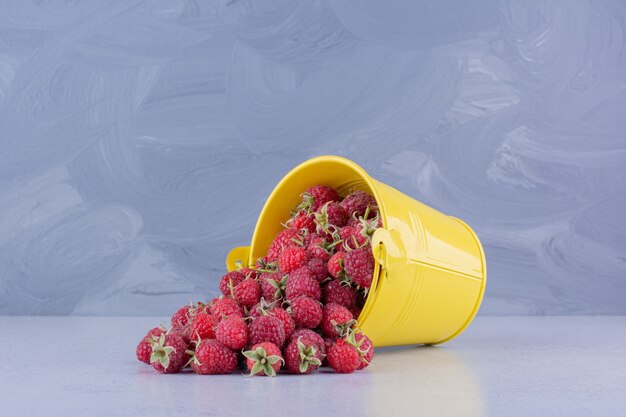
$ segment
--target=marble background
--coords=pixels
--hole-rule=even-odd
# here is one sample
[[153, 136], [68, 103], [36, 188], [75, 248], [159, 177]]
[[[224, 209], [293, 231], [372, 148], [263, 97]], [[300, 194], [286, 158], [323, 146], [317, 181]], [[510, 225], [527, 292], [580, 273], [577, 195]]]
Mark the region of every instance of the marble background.
[[625, 314], [626, 305], [626, 1], [608, 1], [372, 0], [142, 1], [0, 1], [0, 314], [165, 314], [191, 299], [214, 294], [228, 248], [248, 243], [260, 207], [277, 181], [294, 165], [317, 154], [340, 154], [361, 163], [372, 175], [445, 212], [462, 218], [475, 228], [486, 248], [490, 279], [482, 314]]

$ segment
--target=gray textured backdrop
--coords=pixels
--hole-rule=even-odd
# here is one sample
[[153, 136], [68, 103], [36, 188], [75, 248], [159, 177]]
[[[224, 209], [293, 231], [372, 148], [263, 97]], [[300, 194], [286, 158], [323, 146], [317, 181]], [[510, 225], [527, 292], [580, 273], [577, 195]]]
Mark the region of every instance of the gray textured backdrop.
[[261, 205], [277, 181], [295, 164], [318, 154], [339, 154], [354, 159], [376, 177], [445, 212], [463, 218], [475, 228], [486, 248], [490, 277], [482, 314], [626, 314], [626, 1], [364, 1], [349, 0], [291, 1], [24, 1], [0, 0], [0, 314], [162, 314], [189, 300], [213, 294], [229, 247], [247, 243]]

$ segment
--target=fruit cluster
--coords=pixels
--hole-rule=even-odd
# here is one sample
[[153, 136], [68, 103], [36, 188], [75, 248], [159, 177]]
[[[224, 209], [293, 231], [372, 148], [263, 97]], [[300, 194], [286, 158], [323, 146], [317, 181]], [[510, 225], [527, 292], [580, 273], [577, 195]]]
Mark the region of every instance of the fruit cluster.
[[275, 376], [280, 369], [296, 374], [309, 374], [325, 363], [338, 373], [350, 373], [369, 366], [375, 350], [370, 339], [359, 330], [357, 320], [373, 279], [374, 261], [371, 250], [371, 235], [381, 224], [376, 200], [368, 193], [356, 190], [343, 198], [331, 187], [317, 184], [301, 194], [301, 202], [293, 210], [289, 219], [270, 245], [266, 255], [258, 260], [254, 268], [244, 267], [224, 275], [219, 283], [220, 296], [205, 304], [200, 302], [179, 308], [171, 318], [172, 328], [168, 331], [162, 327], [151, 329], [138, 345], [136, 351], [137, 358], [162, 373], [177, 373], [188, 365], [197, 374], [228, 374], [244, 364], [250, 375]]

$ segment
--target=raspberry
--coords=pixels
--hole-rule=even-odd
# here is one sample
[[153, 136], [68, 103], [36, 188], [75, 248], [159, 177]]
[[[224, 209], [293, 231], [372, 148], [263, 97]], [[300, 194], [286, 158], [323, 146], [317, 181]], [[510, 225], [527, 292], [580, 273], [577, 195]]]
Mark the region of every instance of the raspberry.
[[210, 339], [215, 338], [215, 331], [214, 329], [217, 323], [217, 322], [211, 313], [197, 313], [193, 318], [191, 322], [188, 335], [190, 339]]
[[258, 276], [258, 270], [245, 267], [239, 270], [245, 277], [251, 279], [256, 280]]
[[313, 339], [310, 339], [305, 336], [301, 336], [296, 339], [291, 341], [284, 350], [285, 362], [285, 366], [288, 371], [295, 374], [308, 374], [315, 370], [321, 365], [321, 361], [323, 356], [322, 349]]
[[354, 334], [354, 339], [355, 345], [360, 354], [361, 358], [361, 365], [356, 369], [363, 369], [368, 366], [371, 362], [373, 358], [374, 354], [374, 347], [372, 341], [367, 336], [361, 333]]
[[171, 319], [172, 328], [180, 330], [184, 329], [188, 325], [189, 319], [189, 314], [190, 306], [183, 306], [177, 310], [174, 314]]
[[217, 322], [221, 321], [225, 317], [235, 316], [238, 317], [243, 317], [243, 314], [241, 308], [238, 303], [234, 299], [225, 297], [227, 298], [220, 298], [213, 302], [210, 310]]
[[248, 333], [248, 327], [243, 319], [236, 317], [230, 317], [221, 321], [217, 326], [215, 333], [216, 340], [231, 349], [235, 350], [239, 350], [245, 347], [248, 343], [249, 336]]
[[305, 210], [301, 210], [293, 217], [287, 222], [287, 226], [290, 228], [298, 231], [303, 230], [309, 233], [315, 232], [316, 226], [313, 213], [309, 214]]
[[314, 278], [320, 283], [325, 280], [328, 276], [327, 262], [325, 262], [321, 259], [315, 258], [311, 258], [307, 264], [307, 267], [311, 272]]
[[283, 325], [284, 333], [286, 338], [290, 336], [294, 330], [296, 326], [295, 322], [291, 315], [284, 309], [280, 307], [275, 307], [270, 310], [268, 314], [279, 319]]
[[316, 234], [313, 234], [311, 239], [307, 247], [307, 252], [311, 258], [317, 258], [327, 263], [330, 258], [333, 245], [328, 243], [328, 241], [326, 238]]
[[165, 329], [161, 327], [156, 327], [148, 331], [148, 332], [141, 340], [137, 346], [136, 351], [136, 356], [139, 361], [149, 364], [150, 362], [150, 357], [152, 353], [152, 347], [151, 345], [153, 340], [158, 339], [161, 334], [165, 333]]
[[220, 281], [219, 288], [221, 292], [224, 296], [232, 296], [231, 290], [245, 279], [245, 275], [239, 271], [231, 271], [226, 274], [222, 277]]
[[247, 278], [237, 285], [233, 290], [233, 296], [236, 301], [241, 305], [245, 307], [250, 307], [259, 302], [261, 295], [261, 290], [259, 285], [257, 281], [253, 279]]
[[345, 210], [339, 203], [333, 202], [327, 202], [315, 215], [316, 231], [325, 231], [327, 233], [342, 227], [348, 222], [348, 216]]
[[345, 274], [344, 263], [344, 259], [347, 252], [338, 252], [332, 256], [329, 260], [327, 266], [328, 271], [333, 278], [341, 279]]
[[161, 373], [177, 373], [185, 366], [189, 358], [187, 351], [188, 347], [188, 339], [178, 332], [161, 333], [158, 339], [152, 339], [151, 344], [152, 352], [150, 358], [150, 362], [155, 370]]
[[340, 204], [349, 217], [362, 217], [366, 216], [366, 211], [368, 211], [366, 218], [373, 217], [377, 214], [377, 203], [373, 196], [362, 191], [356, 191], [344, 198]]
[[227, 347], [214, 339], [204, 339], [197, 343], [191, 364], [193, 371], [198, 374], [228, 374], [233, 372], [237, 366], [237, 357], [235, 353]]
[[345, 285], [336, 280], [332, 280], [325, 285], [323, 291], [324, 301], [326, 304], [333, 303], [341, 305], [351, 310], [356, 304], [357, 293], [354, 288], [348, 285]]
[[319, 283], [308, 268], [302, 267], [290, 273], [287, 282], [285, 292], [287, 301], [300, 296], [307, 296], [319, 301], [321, 297], [321, 291]]
[[299, 296], [290, 301], [290, 308], [293, 319], [295, 323], [298, 327], [313, 328], [317, 327], [320, 323], [322, 318], [322, 308], [319, 302], [307, 296]]
[[351, 373], [358, 369], [361, 364], [361, 356], [356, 348], [343, 339], [338, 339], [329, 350], [327, 356], [327, 360], [330, 367], [338, 373]]
[[302, 202], [299, 207], [299, 208], [311, 211], [316, 211], [325, 204], [330, 201], [339, 202], [341, 198], [336, 190], [331, 187], [320, 185], [316, 185], [306, 190], [302, 195]]
[[268, 250], [266, 258], [268, 262], [273, 262], [277, 260], [281, 252], [286, 248], [295, 245], [292, 239], [296, 239], [298, 236], [298, 231], [291, 229], [285, 229], [276, 235]]
[[281, 300], [284, 296], [284, 292], [287, 281], [288, 276], [289, 275], [277, 272], [272, 273], [262, 273], [259, 278], [260, 285], [262, 298], [268, 301]]
[[289, 338], [288, 342], [299, 339], [298, 337], [302, 336], [312, 340], [314, 342], [320, 347], [323, 354], [325, 351], [325, 340], [319, 334], [312, 330], [304, 328], [296, 329]]
[[283, 250], [280, 254], [278, 260], [278, 264], [281, 271], [288, 273], [301, 267], [306, 265], [309, 259], [307, 252], [303, 248], [296, 246], [292, 246]]
[[275, 344], [280, 347], [282, 346], [285, 340], [285, 335], [283, 323], [277, 317], [271, 316], [263, 316], [255, 318], [250, 324], [249, 327], [250, 342], [252, 345], [263, 342], [270, 342]]
[[344, 226], [340, 231], [340, 237], [343, 242], [344, 248], [350, 250], [356, 249], [365, 245], [369, 242], [368, 236], [362, 233], [363, 229], [357, 226]]
[[351, 313], [347, 308], [338, 304], [331, 303], [325, 305], [323, 308], [323, 314], [321, 324], [321, 328], [325, 335], [329, 337], [342, 337], [355, 323], [355, 322]]
[[346, 273], [355, 284], [361, 287], [368, 288], [371, 286], [374, 268], [374, 259], [370, 247], [364, 247], [346, 253], [344, 260], [344, 264]]
[[280, 369], [284, 360], [282, 356], [280, 348], [275, 344], [268, 342], [264, 342], [253, 345], [251, 350], [242, 352], [246, 360], [246, 366], [250, 372], [250, 376], [255, 375], [259, 375], [276, 376], [276, 372]]

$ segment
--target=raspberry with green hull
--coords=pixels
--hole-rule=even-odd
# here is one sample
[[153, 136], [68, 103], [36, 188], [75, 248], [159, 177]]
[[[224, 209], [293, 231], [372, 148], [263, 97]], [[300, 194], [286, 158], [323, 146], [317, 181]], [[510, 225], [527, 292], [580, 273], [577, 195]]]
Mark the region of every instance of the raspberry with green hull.
[[301, 296], [295, 298], [290, 301], [290, 308], [291, 314], [297, 327], [314, 328], [320, 324], [322, 317], [322, 307], [318, 301], [306, 296]]
[[374, 354], [374, 347], [372, 342], [369, 337], [362, 333], [355, 333], [353, 342], [359, 353], [361, 357], [361, 363], [357, 369], [363, 369], [368, 366], [371, 362], [373, 358]]
[[316, 231], [330, 233], [344, 226], [348, 220], [348, 216], [346, 212], [339, 203], [333, 202], [327, 202], [315, 215]]
[[231, 349], [235, 350], [239, 350], [245, 347], [248, 343], [249, 338], [248, 327], [244, 320], [238, 317], [231, 317], [223, 320], [218, 324], [215, 333], [216, 340]]
[[329, 337], [342, 337], [356, 324], [350, 311], [346, 308], [338, 304], [331, 303], [325, 305], [323, 308], [323, 312], [321, 324], [321, 328], [325, 335]]
[[222, 277], [220, 281], [219, 288], [221, 292], [224, 296], [232, 296], [232, 289], [242, 282], [246, 277], [242, 272], [238, 271], [231, 271], [226, 274]]
[[205, 339], [196, 342], [195, 352], [189, 352], [194, 354], [190, 361], [192, 370], [196, 373], [205, 375], [214, 374], [231, 374], [237, 367], [237, 355], [230, 349], [221, 343], [214, 339]]
[[341, 229], [339, 233], [341, 239], [343, 243], [344, 249], [349, 250], [353, 250], [366, 245], [369, 243], [369, 237], [363, 234], [362, 229], [357, 226], [356, 227], [350, 226], [346, 226]]
[[159, 326], [149, 330], [147, 334], [143, 337], [139, 343], [136, 348], [136, 356], [138, 360], [147, 364], [150, 364], [150, 357], [152, 353], [152, 341], [153, 341], [159, 338], [161, 334], [165, 333], [166, 331], [163, 327]]
[[282, 346], [285, 340], [285, 335], [284, 326], [280, 319], [276, 317], [267, 315], [269, 316], [261, 316], [253, 319], [249, 326], [250, 343], [254, 345], [255, 344], [263, 342], [270, 342], [275, 344], [280, 347]]
[[314, 342], [320, 347], [323, 353], [325, 353], [325, 341], [323, 337], [319, 334], [313, 330], [305, 328], [299, 328], [294, 331], [287, 341], [289, 343], [297, 339], [302, 336], [312, 340]]
[[311, 271], [306, 267], [302, 267], [290, 273], [287, 282], [285, 291], [286, 299], [291, 300], [300, 296], [308, 296], [318, 301], [321, 297], [321, 290], [319, 282], [314, 277]]
[[362, 191], [355, 191], [342, 200], [340, 204], [349, 217], [364, 217], [367, 211], [368, 217], [374, 217], [377, 213], [377, 204], [375, 198], [369, 194]]
[[326, 358], [330, 367], [338, 373], [352, 373], [358, 369], [362, 362], [361, 356], [357, 348], [347, 342], [343, 339], [338, 339], [328, 351]]
[[171, 324], [173, 329], [184, 330], [187, 325], [188, 325], [191, 306], [183, 306], [177, 310], [174, 314], [171, 319]]
[[154, 369], [161, 373], [178, 373], [186, 364], [189, 358], [187, 351], [188, 347], [188, 339], [180, 333], [176, 332], [162, 333], [158, 339], [152, 339], [151, 344], [152, 353], [151, 351], [150, 362]]
[[307, 374], [312, 372], [318, 368], [321, 365], [323, 356], [322, 349], [313, 339], [308, 338], [305, 336], [301, 336], [296, 339], [292, 340], [287, 346], [284, 351], [285, 362], [285, 366], [288, 371], [294, 374]]
[[342, 200], [341, 198], [336, 190], [331, 187], [322, 185], [316, 185], [308, 189], [301, 195], [302, 199], [302, 203], [297, 207], [300, 209], [307, 210], [312, 212], [316, 211], [328, 202], [333, 201], [337, 202]]
[[292, 229], [299, 231], [303, 230], [308, 233], [312, 233], [316, 230], [315, 218], [313, 213], [309, 213], [305, 210], [301, 210], [293, 217], [287, 222], [287, 226]]
[[284, 293], [288, 277], [288, 274], [277, 272], [272, 273], [262, 273], [259, 278], [262, 298], [267, 301], [280, 300], [284, 298]]
[[346, 274], [352, 281], [355, 285], [365, 288], [369, 288], [371, 285], [373, 277], [374, 265], [374, 259], [370, 247], [363, 247], [346, 253], [344, 260], [344, 265]]
[[249, 376], [269, 376], [274, 377], [281, 367], [284, 362], [280, 348], [275, 344], [268, 342], [264, 342], [253, 345], [251, 349], [243, 352], [243, 355], [246, 359], [246, 366], [250, 372]]

